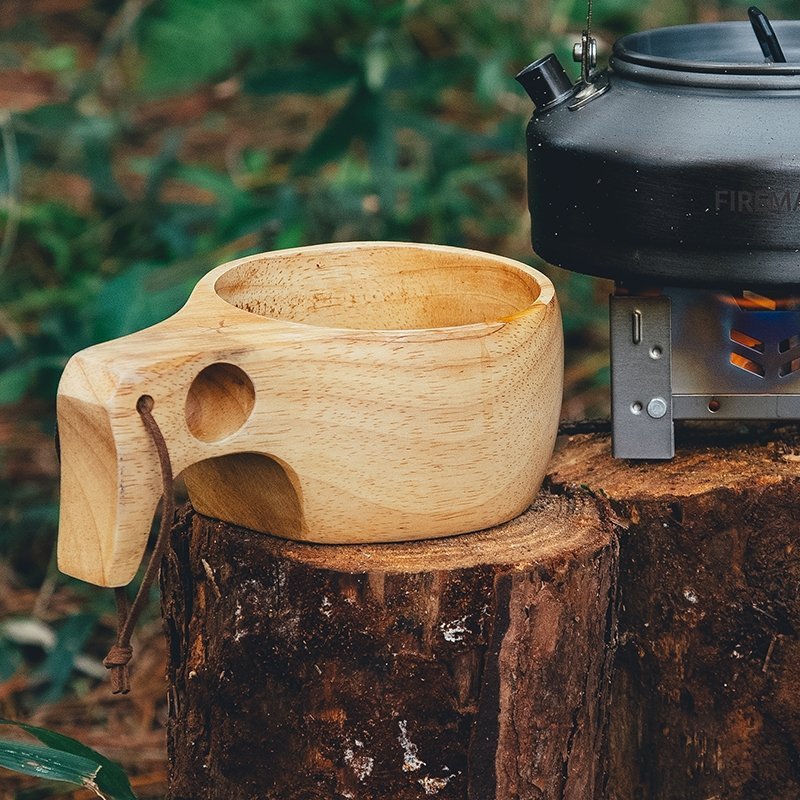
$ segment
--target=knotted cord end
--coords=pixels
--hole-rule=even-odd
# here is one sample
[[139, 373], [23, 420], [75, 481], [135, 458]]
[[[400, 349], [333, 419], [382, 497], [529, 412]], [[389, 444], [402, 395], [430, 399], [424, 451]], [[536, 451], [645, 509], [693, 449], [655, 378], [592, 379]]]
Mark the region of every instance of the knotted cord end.
[[106, 668], [110, 670], [110, 677], [111, 689], [113, 694], [127, 694], [130, 690], [130, 678], [128, 665], [132, 657], [132, 647], [115, 644], [111, 648], [102, 663]]

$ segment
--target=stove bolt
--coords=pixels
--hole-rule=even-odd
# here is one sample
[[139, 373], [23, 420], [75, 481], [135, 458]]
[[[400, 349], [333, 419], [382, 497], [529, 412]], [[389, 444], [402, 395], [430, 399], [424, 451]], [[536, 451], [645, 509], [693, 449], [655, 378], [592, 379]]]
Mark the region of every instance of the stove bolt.
[[656, 419], [662, 419], [667, 413], [668, 407], [666, 401], [660, 397], [655, 397], [650, 400], [647, 406], [647, 412], [650, 417]]

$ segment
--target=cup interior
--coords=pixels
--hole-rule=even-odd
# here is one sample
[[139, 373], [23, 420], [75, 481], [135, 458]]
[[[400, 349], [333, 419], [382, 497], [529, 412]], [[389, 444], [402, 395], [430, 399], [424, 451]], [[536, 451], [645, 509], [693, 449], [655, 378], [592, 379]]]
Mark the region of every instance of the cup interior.
[[543, 293], [534, 271], [511, 260], [479, 252], [457, 248], [394, 243], [353, 243], [303, 248], [259, 255], [237, 262], [215, 281], [215, 290], [223, 300], [243, 310], [266, 317], [321, 327], [369, 330], [414, 330], [461, 326], [507, 320], [533, 306]]

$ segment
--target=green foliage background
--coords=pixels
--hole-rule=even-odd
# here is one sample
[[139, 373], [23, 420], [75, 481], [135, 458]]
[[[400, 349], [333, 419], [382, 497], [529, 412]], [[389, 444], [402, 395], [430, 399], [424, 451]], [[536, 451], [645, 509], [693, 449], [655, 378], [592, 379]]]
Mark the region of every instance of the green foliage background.
[[[262, 250], [344, 239], [402, 239], [478, 247], [536, 263], [529, 246], [524, 177], [524, 126], [531, 108], [512, 76], [526, 64], [554, 49], [566, 65], [587, 9], [575, 0], [97, 0], [76, 11], [75, 2], [37, 15], [38, 2], [19, 3], [0, 31], [0, 199], [0, 420], [32, 420], [44, 431], [51, 429], [56, 382], [68, 357], [79, 349], [156, 322], [178, 309], [200, 275], [226, 259]], [[0, 443], [0, 547], [23, 585], [58, 580], [50, 556], [57, 513], [53, 480], [27, 479], [8, 467], [6, 445]], [[571, 385], [576, 392], [602, 390], [606, 374], [602, 345], [606, 318], [602, 294], [591, 280], [560, 272], [556, 276], [576, 378]], [[744, 0], [595, 0], [595, 25], [606, 51], [616, 37], [637, 28], [719, 18], [745, 18]], [[33, 703], [69, 691], [76, 639], [87, 641], [106, 601], [90, 600], [89, 615], [62, 621], [69, 634], [57, 638], [56, 654], [37, 667], [45, 673]], [[27, 655], [0, 631], [0, 681], [24, 667]], [[776, 18], [798, 15], [798, 3], [778, 0], [763, 5]], [[50, 87], [33, 101], [22, 77], [33, 73]], [[603, 400], [589, 399], [577, 413], [596, 411]]]

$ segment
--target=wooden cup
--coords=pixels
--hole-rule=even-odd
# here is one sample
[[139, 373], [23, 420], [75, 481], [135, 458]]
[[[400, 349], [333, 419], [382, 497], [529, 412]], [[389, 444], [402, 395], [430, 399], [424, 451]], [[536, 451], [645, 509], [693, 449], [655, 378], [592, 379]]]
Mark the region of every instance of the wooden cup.
[[194, 507], [202, 514], [283, 537], [325, 543], [383, 542], [453, 535], [498, 524], [522, 513], [537, 493], [554, 445], [562, 393], [563, 345], [559, 310], [552, 282], [538, 271], [506, 258], [450, 247], [387, 242], [330, 244], [254, 255], [221, 266], [205, 275], [178, 314], [146, 330], [81, 351], [67, 364], [57, 395], [62, 457], [61, 502], [58, 559], [63, 572], [99, 585], [120, 587], [131, 580], [139, 564], [162, 489], [157, 453], [135, 408], [140, 395], [153, 397], [153, 412], [167, 443], [175, 474], [183, 474]]

